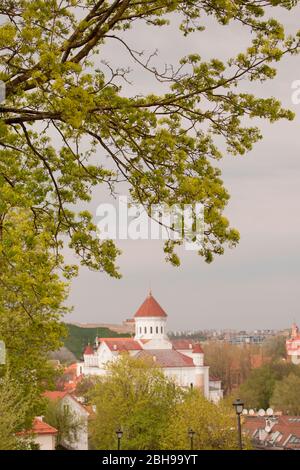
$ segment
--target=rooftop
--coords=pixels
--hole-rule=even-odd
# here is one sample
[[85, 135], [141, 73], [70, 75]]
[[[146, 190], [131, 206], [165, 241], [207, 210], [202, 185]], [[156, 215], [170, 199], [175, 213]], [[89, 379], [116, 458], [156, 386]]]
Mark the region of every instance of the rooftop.
[[159, 366], [163, 368], [174, 367], [194, 367], [193, 359], [173, 349], [154, 349], [152, 350], [143, 350], [138, 353], [137, 357], [143, 359], [149, 358], [156, 362]]
[[124, 338], [120, 337], [122, 338], [98, 338], [98, 341], [100, 341], [100, 343], [104, 343], [108, 346], [111, 351], [118, 351], [118, 352], [134, 350], [141, 350], [142, 348], [140, 344], [132, 338]]
[[136, 313], [135, 312], [134, 318], [145, 317], [160, 317], [162, 318], [167, 317], [166, 313], [152, 295], [151, 291], [148, 296], [143, 303], [139, 308]]

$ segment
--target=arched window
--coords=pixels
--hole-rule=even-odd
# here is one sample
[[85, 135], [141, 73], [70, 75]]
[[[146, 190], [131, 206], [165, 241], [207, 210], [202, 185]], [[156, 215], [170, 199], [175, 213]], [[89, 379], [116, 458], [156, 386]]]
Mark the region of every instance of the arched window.
[[147, 331], [147, 327], [144, 327], [144, 332], [146, 335]]
[[153, 334], [153, 327], [151, 325], [150, 330], [150, 334]]
[[161, 333], [163, 333], [163, 327], [161, 325]]
[[156, 330], [156, 334], [158, 334], [159, 330], [157, 325]]
[[142, 327], [139, 327], [139, 333], [142, 334]]

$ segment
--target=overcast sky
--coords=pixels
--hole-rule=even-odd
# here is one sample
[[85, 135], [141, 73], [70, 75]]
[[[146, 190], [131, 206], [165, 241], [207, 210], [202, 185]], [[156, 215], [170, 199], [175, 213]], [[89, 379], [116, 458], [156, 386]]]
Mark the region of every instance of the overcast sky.
[[[124, 251], [118, 261], [123, 276], [122, 280], [114, 280], [103, 274], [81, 269], [79, 277], [73, 281], [70, 299], [75, 311], [66, 318], [74, 321], [118, 323], [132, 316], [146, 296], [151, 285], [153, 294], [169, 315], [169, 329], [176, 330], [211, 328], [274, 328], [289, 327], [294, 318], [300, 323], [300, 286], [299, 282], [300, 242], [300, 213], [299, 209], [300, 191], [300, 107], [291, 103], [291, 85], [294, 80], [300, 80], [300, 56], [285, 58], [278, 67], [277, 79], [248, 89], [264, 96], [274, 96], [280, 98], [284, 106], [294, 110], [297, 114], [293, 123], [283, 121], [275, 124], [259, 123], [264, 135], [264, 140], [257, 144], [252, 152], [243, 157], [226, 156], [221, 163], [224, 183], [232, 195], [226, 213], [232, 223], [241, 233], [241, 240], [238, 248], [227, 250], [224, 256], [216, 258], [213, 264], [208, 265], [194, 252], [181, 251], [181, 268], [174, 268], [165, 262], [161, 241], [122, 241], [117, 244]], [[249, 45], [249, 36], [243, 28], [232, 24], [228, 27], [218, 27], [215, 22], [207, 21], [207, 31], [183, 39], [176, 27], [176, 22], [169, 27], [155, 30], [141, 26], [128, 34], [128, 41], [138, 49], [143, 49], [150, 53], [157, 48], [159, 52], [158, 63], [176, 63], [184, 54], [196, 52], [205, 60], [212, 58], [229, 58]], [[130, 95], [150, 91], [159, 92], [158, 87], [141, 71], [136, 70], [131, 76], [133, 84], [124, 86], [123, 94]], [[115, 43], [104, 48], [102, 57], [114, 64], [129, 65], [129, 60]], [[300, 6], [290, 14], [279, 9], [279, 16], [291, 32], [300, 29]], [[95, 192], [91, 207], [94, 214], [97, 206], [108, 198], [101, 187]]]

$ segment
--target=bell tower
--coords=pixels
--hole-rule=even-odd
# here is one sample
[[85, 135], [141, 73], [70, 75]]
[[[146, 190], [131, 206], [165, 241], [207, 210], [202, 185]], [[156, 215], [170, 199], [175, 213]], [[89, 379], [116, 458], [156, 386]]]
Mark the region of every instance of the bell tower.
[[134, 316], [135, 322], [135, 340], [143, 339], [147, 340], [156, 339], [166, 339], [166, 323], [167, 315], [165, 312], [154, 298], [151, 291], [150, 291], [146, 299], [140, 307]]

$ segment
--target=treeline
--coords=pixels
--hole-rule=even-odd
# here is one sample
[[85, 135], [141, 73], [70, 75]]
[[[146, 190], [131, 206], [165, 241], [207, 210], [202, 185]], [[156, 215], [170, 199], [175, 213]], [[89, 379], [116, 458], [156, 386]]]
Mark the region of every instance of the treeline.
[[88, 344], [94, 344], [96, 337], [129, 337], [129, 334], [119, 334], [113, 331], [108, 328], [100, 327], [96, 328], [86, 328], [80, 327], [76, 325], [70, 324], [66, 324], [67, 330], [67, 335], [64, 341], [65, 347], [74, 354], [79, 361], [82, 357], [84, 347]]
[[250, 375], [240, 389], [240, 395], [243, 399], [247, 408], [259, 409], [261, 408], [266, 409], [270, 407], [277, 411], [281, 411], [286, 414], [295, 415], [300, 415], [300, 366], [284, 362], [278, 362], [276, 363], [266, 364], [259, 368], [252, 371]]

